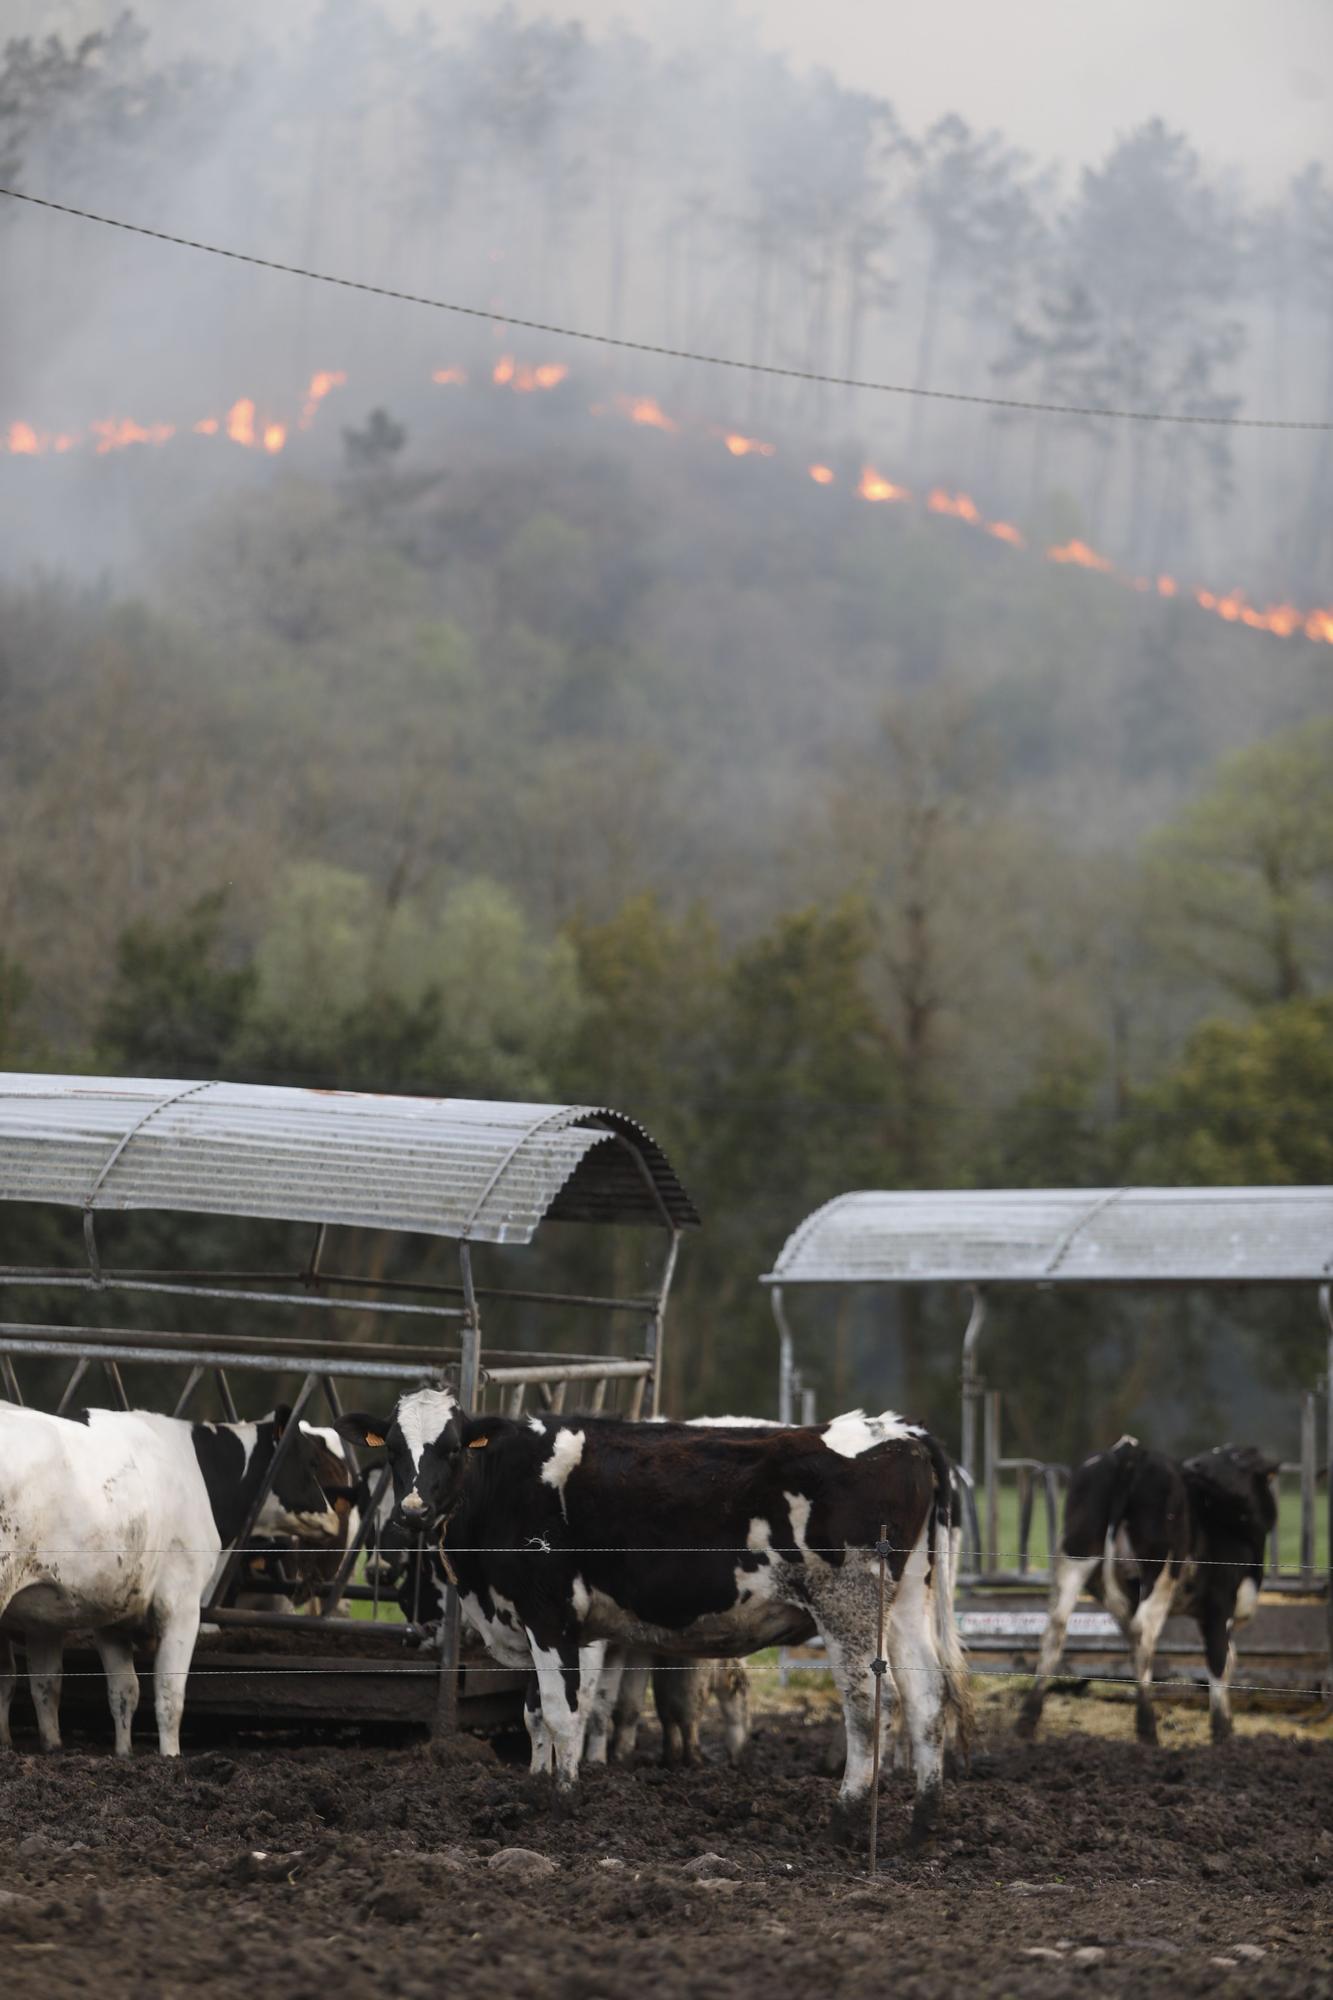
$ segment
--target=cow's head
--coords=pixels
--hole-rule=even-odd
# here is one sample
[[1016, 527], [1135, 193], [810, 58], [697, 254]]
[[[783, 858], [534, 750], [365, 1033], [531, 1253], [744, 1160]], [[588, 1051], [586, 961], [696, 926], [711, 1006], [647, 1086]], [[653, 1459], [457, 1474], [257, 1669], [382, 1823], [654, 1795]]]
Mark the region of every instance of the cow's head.
[[425, 1388], [401, 1397], [387, 1426], [365, 1416], [349, 1415], [339, 1420], [340, 1435], [368, 1448], [384, 1447], [392, 1473], [396, 1512], [410, 1524], [427, 1528], [447, 1514], [455, 1503], [462, 1478], [465, 1416], [451, 1390]]
[[[339, 1462], [343, 1481], [349, 1476], [345, 1459], [335, 1462], [325, 1434], [301, 1422], [297, 1434], [279, 1466], [273, 1488], [261, 1512], [259, 1526], [263, 1532], [291, 1534], [304, 1541], [324, 1542], [339, 1540], [344, 1524], [324, 1484], [325, 1477], [336, 1474]], [[263, 1424], [272, 1426], [274, 1449], [290, 1421], [290, 1411], [280, 1407]]]

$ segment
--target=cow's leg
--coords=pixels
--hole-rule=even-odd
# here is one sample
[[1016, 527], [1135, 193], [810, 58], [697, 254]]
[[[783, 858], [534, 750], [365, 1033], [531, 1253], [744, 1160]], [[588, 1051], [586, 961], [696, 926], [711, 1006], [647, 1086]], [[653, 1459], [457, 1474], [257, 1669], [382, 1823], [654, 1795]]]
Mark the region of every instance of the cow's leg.
[[715, 1691], [723, 1723], [724, 1739], [728, 1760], [734, 1766], [738, 1764], [748, 1743], [750, 1732], [750, 1708], [748, 1675], [742, 1664], [727, 1667], [715, 1681]]
[[530, 1742], [530, 1772], [534, 1775], [546, 1775], [551, 1771], [552, 1739], [543, 1717], [539, 1677], [534, 1670], [526, 1679], [524, 1703], [524, 1720]]
[[[916, 1779], [916, 1795], [912, 1825], [912, 1837], [919, 1840], [932, 1829], [938, 1817], [942, 1794], [945, 1721], [945, 1677], [937, 1643], [936, 1609], [927, 1572], [926, 1542], [924, 1538], [910, 1554], [886, 1624], [887, 1649], [900, 1701]], [[947, 1588], [947, 1575], [936, 1574], [935, 1587]], [[928, 1537], [932, 1524], [928, 1521], [924, 1534]]]
[[558, 1789], [567, 1790], [576, 1783], [587, 1720], [587, 1708], [604, 1661], [605, 1647], [603, 1641], [581, 1649], [572, 1637], [559, 1639], [554, 1645], [544, 1645], [530, 1628], [526, 1631], [540, 1688], [542, 1713], [553, 1747], [555, 1774]]
[[[811, 1607], [843, 1709], [846, 1741], [845, 1765], [837, 1802], [844, 1811], [859, 1803], [869, 1794], [873, 1773], [875, 1692], [876, 1678], [871, 1664], [876, 1656], [878, 1572], [850, 1557], [844, 1569], [812, 1580]], [[898, 1587], [890, 1582], [885, 1595], [886, 1633], [893, 1623]], [[881, 1708], [881, 1751], [889, 1715]]]
[[130, 1757], [132, 1723], [139, 1701], [139, 1680], [134, 1666], [132, 1647], [119, 1635], [107, 1632], [94, 1633], [94, 1639], [107, 1680], [109, 1703], [113, 1720], [115, 1753], [119, 1757]]
[[[1153, 1661], [1163, 1627], [1170, 1612], [1175, 1589], [1175, 1577], [1170, 1561], [1163, 1564], [1143, 1596], [1130, 1622], [1130, 1633], [1137, 1690], [1136, 1699], [1136, 1733], [1142, 1742], [1157, 1743], [1157, 1727], [1151, 1699]], [[1152, 1565], [1142, 1564], [1144, 1584], [1150, 1580]]]
[[13, 1749], [10, 1722], [10, 1712], [16, 1685], [15, 1663], [11, 1644], [7, 1637], [0, 1636], [0, 1748]]
[[622, 1649], [614, 1648], [607, 1652], [605, 1665], [598, 1679], [592, 1701], [585, 1740], [584, 1759], [588, 1764], [607, 1764], [613, 1718], [626, 1665], [626, 1655]]
[[1211, 1736], [1215, 1743], [1224, 1741], [1232, 1735], [1230, 1686], [1236, 1655], [1231, 1636], [1230, 1622], [1222, 1605], [1210, 1600], [1205, 1603], [1199, 1618], [1209, 1676]]
[[616, 1761], [626, 1760], [636, 1750], [638, 1727], [644, 1704], [651, 1670], [649, 1656], [633, 1651], [628, 1657], [621, 1679], [619, 1694], [615, 1705], [612, 1744], [612, 1755]]
[[180, 1605], [174, 1604], [160, 1617], [160, 1635], [154, 1667], [154, 1702], [161, 1756], [176, 1758], [180, 1756], [180, 1728], [185, 1702], [187, 1681], [200, 1621], [200, 1604], [197, 1596], [192, 1592]]
[[1060, 1552], [1054, 1562], [1047, 1619], [1041, 1642], [1036, 1679], [1023, 1704], [1016, 1725], [1016, 1732], [1021, 1738], [1032, 1739], [1040, 1721], [1047, 1686], [1060, 1661], [1070, 1617], [1080, 1595], [1098, 1566], [1099, 1556], [1076, 1557]]
[[36, 1713], [40, 1749], [45, 1753], [60, 1750], [59, 1707], [62, 1678], [63, 1635], [29, 1629], [25, 1633], [25, 1646], [32, 1699]]

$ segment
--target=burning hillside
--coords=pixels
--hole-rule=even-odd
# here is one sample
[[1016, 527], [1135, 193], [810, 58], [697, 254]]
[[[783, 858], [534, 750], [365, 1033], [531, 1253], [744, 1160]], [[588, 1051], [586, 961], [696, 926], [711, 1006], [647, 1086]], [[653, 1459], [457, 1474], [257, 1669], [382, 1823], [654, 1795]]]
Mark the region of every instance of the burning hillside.
[[[1017, 552], [1099, 573], [1124, 588], [1166, 599], [1184, 599], [1208, 614], [1281, 638], [1300, 636], [1317, 643], [1333, 644], [1333, 605], [1305, 609], [1287, 602], [1256, 604], [1240, 588], [1221, 591], [1185, 584], [1166, 574], [1150, 577], [1125, 572], [1110, 557], [1077, 539], [1032, 550], [1024, 533], [1010, 521], [989, 519], [971, 495], [934, 485], [921, 494], [885, 476], [874, 465], [863, 463], [854, 481], [822, 461], [799, 464], [800, 474], [825, 490], [840, 486], [860, 503], [910, 505], [991, 537]], [[99, 456], [134, 447], [161, 448], [188, 434], [275, 456], [287, 450], [297, 431], [310, 431], [328, 397], [348, 384], [346, 370], [318, 370], [311, 376], [295, 415], [273, 412], [248, 395], [238, 398], [225, 411], [184, 422], [141, 422], [126, 416], [96, 418], [80, 429], [42, 428], [26, 420], [14, 420], [0, 439], [0, 452], [20, 459], [87, 451]], [[675, 437], [690, 434], [719, 443], [732, 458], [768, 461], [784, 472], [794, 464], [777, 443], [722, 426], [692, 424], [667, 414], [654, 397], [618, 394], [612, 400], [588, 405], [590, 416], [616, 418]], [[570, 370], [562, 363], [522, 361], [509, 352], [479, 373], [453, 364], [431, 372], [435, 386], [490, 390], [522, 395], [548, 393], [570, 383]]]

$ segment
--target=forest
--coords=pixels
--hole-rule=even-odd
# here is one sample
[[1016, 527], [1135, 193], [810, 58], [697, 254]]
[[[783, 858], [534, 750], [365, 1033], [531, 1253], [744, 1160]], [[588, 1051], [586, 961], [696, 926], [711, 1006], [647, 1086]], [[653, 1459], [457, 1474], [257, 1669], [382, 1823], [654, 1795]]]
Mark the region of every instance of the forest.
[[[471, 329], [117, 241], [66, 218], [3, 213], [0, 252], [18, 274], [2, 395], [0, 611], [0, 1064], [616, 1105], [660, 1138], [705, 1215], [674, 1291], [665, 1398], [672, 1410], [773, 1409], [775, 1337], [756, 1278], [810, 1207], [846, 1188], [1333, 1181], [1333, 652], [1308, 608], [1333, 603], [1333, 464], [1328, 439], [955, 410]], [[405, 287], [798, 368], [1102, 405], [1322, 417], [1333, 412], [1333, 191], [1318, 165], [1260, 204], [1157, 120], [1073, 179], [952, 118], [912, 134], [886, 103], [762, 55], [734, 24], [695, 71], [635, 38], [496, 12], [449, 39], [362, 6], [326, 5], [310, 42], [245, 68], [157, 60], [149, 16], [87, 40], [11, 41], [0, 74], [0, 179]], [[1262, 1420], [1285, 1455], [1323, 1344], [1313, 1299], [1040, 1296], [1002, 1309], [990, 1354], [1021, 1449], [1067, 1457], [1155, 1412], [1156, 1435], [1191, 1445]], [[960, 1301], [936, 1298], [803, 1314], [804, 1358], [824, 1409], [894, 1401], [954, 1436]], [[188, 432], [194, 414], [244, 395], [286, 417], [281, 450]], [[173, 430], [104, 450], [78, 427], [129, 416]], [[1216, 614], [1218, 593], [1244, 589], [1246, 607], [1296, 604], [1300, 621]]]

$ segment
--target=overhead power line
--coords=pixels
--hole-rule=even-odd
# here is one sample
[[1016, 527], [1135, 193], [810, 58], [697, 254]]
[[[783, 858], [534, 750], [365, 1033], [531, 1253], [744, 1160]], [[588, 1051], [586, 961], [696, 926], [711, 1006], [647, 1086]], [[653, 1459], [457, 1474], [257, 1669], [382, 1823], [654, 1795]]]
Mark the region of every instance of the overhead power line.
[[933, 388], [828, 373], [666, 345], [532, 319], [312, 269], [113, 217], [1, 185], [0, 196], [114, 229], [251, 266], [349, 290], [505, 326], [610, 348], [792, 380], [920, 399], [1035, 414], [1273, 431], [1326, 432], [1333, 430], [1333, 421], [1314, 419], [1299, 420], [1058, 403]]

